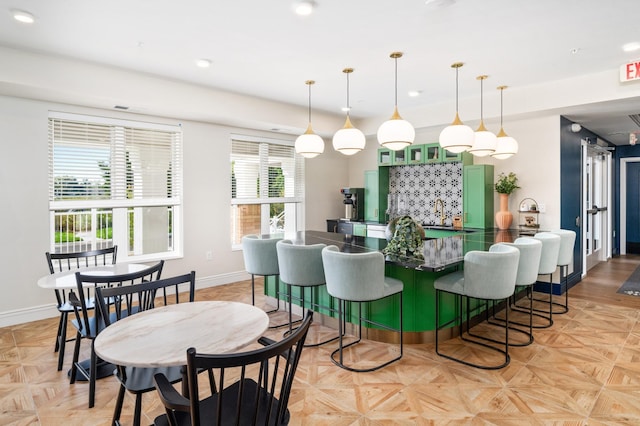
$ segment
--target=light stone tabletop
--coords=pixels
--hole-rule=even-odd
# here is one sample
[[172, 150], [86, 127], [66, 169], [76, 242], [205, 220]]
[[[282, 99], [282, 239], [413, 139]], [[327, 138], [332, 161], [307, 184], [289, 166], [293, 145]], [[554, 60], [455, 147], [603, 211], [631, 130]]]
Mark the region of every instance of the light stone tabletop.
[[[118, 275], [138, 272], [150, 267], [150, 265], [130, 263], [121, 263], [121, 264], [97, 266], [86, 267], [58, 272], [54, 274], [49, 274], [40, 278], [37, 283], [39, 287], [49, 289], [59, 290], [66, 289], [77, 289], [75, 273], [79, 272], [92, 275]], [[92, 286], [94, 284], [86, 283]]]
[[94, 343], [95, 351], [100, 358], [117, 365], [137, 367], [159, 367], [186, 365], [186, 350], [194, 346], [198, 352], [213, 354], [230, 353], [256, 341], [268, 328], [269, 318], [262, 309], [244, 303], [225, 301], [202, 301], [164, 306], [141, 312], [113, 323], [99, 334]]

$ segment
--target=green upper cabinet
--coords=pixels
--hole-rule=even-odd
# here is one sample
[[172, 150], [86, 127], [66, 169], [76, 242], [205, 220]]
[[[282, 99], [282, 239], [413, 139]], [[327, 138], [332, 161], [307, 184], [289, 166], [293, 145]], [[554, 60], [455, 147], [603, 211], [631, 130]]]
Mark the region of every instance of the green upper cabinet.
[[392, 155], [392, 165], [404, 165], [408, 164], [407, 152], [406, 148], [396, 151], [391, 151]]
[[439, 146], [439, 142], [429, 144], [414, 144], [409, 146], [402, 150], [396, 151], [392, 151], [386, 148], [382, 148], [378, 149], [378, 166], [410, 165], [431, 163], [454, 162], [461, 162], [465, 165], [473, 164], [473, 156], [467, 152], [457, 154], [449, 152]]
[[378, 150], [378, 166], [391, 166], [392, 164], [392, 151], [386, 148], [381, 148], [379, 149]]
[[411, 145], [405, 148], [407, 159], [407, 164], [424, 164], [424, 145]]
[[442, 147], [441, 152], [442, 162], [462, 162], [464, 166], [473, 164], [473, 155], [467, 152], [458, 153], [454, 153], [450, 152], [443, 148]]
[[389, 185], [389, 168], [382, 167], [376, 170], [365, 171], [365, 221], [372, 222], [384, 223], [386, 219], [387, 198]]
[[463, 167], [463, 226], [473, 228], [492, 228], [494, 220], [493, 218], [494, 212], [494, 165], [467, 165]]

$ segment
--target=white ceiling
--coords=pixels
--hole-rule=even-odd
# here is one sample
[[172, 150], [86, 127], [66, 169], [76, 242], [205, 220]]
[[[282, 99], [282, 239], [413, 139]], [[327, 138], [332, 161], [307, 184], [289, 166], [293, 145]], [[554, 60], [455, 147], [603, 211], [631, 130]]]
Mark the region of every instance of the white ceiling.
[[[398, 101], [400, 112], [425, 105], [446, 103], [454, 96], [455, 74], [449, 66], [455, 61], [466, 62], [460, 73], [460, 98], [477, 97], [480, 89], [475, 77], [483, 73], [491, 76], [484, 83], [485, 94], [501, 85], [517, 88], [613, 69], [640, 56], [640, 51], [629, 53], [622, 51], [622, 44], [640, 41], [636, 18], [640, 15], [639, 0], [394, 0], [317, 0], [317, 10], [307, 18], [293, 14], [290, 0], [57, 0], [0, 0], [0, 45], [7, 47], [84, 60], [302, 106], [307, 106], [307, 79], [317, 80], [312, 93], [313, 108], [337, 114], [346, 103], [346, 79], [341, 69], [352, 66], [356, 71], [349, 77], [353, 118], [391, 115], [394, 98], [394, 65], [389, 53], [402, 50], [404, 57], [398, 60]], [[560, 111], [614, 144], [628, 144], [629, 133], [640, 129], [627, 115], [640, 113], [640, 101], [633, 99]], [[16, 8], [32, 12], [37, 22], [29, 26], [13, 21], [8, 10]], [[207, 69], [196, 68], [195, 59], [209, 58], [213, 65]], [[421, 96], [412, 98], [407, 95], [408, 90], [421, 90]]]

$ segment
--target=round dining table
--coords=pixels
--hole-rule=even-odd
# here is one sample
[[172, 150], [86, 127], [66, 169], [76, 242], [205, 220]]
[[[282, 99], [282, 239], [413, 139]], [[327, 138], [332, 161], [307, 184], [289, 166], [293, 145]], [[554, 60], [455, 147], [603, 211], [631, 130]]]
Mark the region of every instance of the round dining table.
[[149, 265], [132, 263], [116, 263], [118, 264], [85, 267], [62, 271], [43, 276], [37, 281], [37, 285], [42, 288], [56, 290], [76, 289], [77, 285], [75, 276], [76, 272], [93, 275], [118, 275], [138, 272], [150, 267]]
[[269, 318], [263, 310], [252, 305], [229, 301], [198, 301], [164, 306], [140, 312], [122, 319], [112, 324], [99, 333], [94, 342], [95, 351], [100, 358], [117, 365], [136, 367], [161, 367], [186, 365], [186, 350], [192, 346], [200, 353], [218, 354], [234, 352], [256, 341], [268, 328]]

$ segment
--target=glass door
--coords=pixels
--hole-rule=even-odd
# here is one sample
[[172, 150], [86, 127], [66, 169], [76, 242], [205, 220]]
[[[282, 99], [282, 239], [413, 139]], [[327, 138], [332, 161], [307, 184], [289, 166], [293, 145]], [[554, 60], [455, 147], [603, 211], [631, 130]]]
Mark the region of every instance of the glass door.
[[610, 255], [610, 242], [609, 231], [611, 225], [610, 220], [610, 212], [608, 208], [610, 201], [610, 193], [609, 186], [610, 178], [611, 156], [609, 152], [584, 143], [583, 148], [583, 202], [584, 256], [585, 260], [583, 273], [585, 273], [599, 262], [607, 259]]

